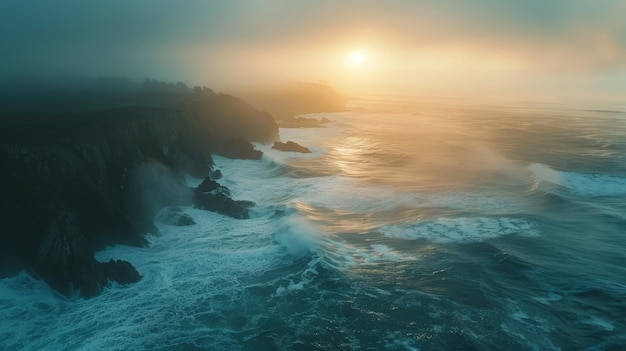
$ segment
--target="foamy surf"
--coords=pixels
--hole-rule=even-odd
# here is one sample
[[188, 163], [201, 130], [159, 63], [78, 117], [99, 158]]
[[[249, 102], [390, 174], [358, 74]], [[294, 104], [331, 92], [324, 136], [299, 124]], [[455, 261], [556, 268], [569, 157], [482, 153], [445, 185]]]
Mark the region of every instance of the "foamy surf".
[[[449, 114], [450, 110], [423, 114], [419, 105], [409, 114], [373, 114], [366, 106], [358, 111], [326, 116], [333, 121], [324, 128], [281, 130], [282, 141], [292, 140], [313, 150], [311, 154], [273, 151], [270, 145], [256, 145], [265, 155], [258, 161], [232, 160], [216, 156], [214, 161], [224, 176], [218, 181], [231, 190], [233, 199], [255, 201], [249, 219], [241, 220], [183, 206], [178, 213], [187, 215], [197, 224], [181, 227], [169, 225], [167, 209], [155, 218], [162, 235], [149, 237], [149, 248], [117, 246], [97, 253], [98, 260], [124, 259], [133, 263], [144, 277], [138, 284], [112, 286], [94, 299], [65, 298], [51, 292], [42, 282], [24, 273], [0, 281], [0, 348], [10, 350], [196, 350], [377, 349], [400, 350], [456, 349], [615, 349], [625, 343], [626, 315], [623, 311], [624, 291], [623, 254], [624, 170], [607, 167], [591, 171], [558, 171], [563, 155], [577, 155], [577, 165], [588, 161], [583, 151], [558, 149], [569, 140], [570, 125], [551, 118], [532, 119], [537, 110], [519, 127], [508, 109]], [[602, 134], [613, 150], [621, 145]], [[198, 185], [203, 179], [187, 178], [189, 186]], [[559, 135], [545, 132], [556, 122]], [[582, 144], [581, 150], [593, 149], [595, 144]], [[385, 122], [381, 132], [373, 126]], [[545, 153], [535, 158], [538, 147]]]
[[459, 243], [476, 242], [482, 241], [508, 235], [514, 235], [530, 237], [534, 237], [539, 235], [539, 231], [533, 223], [527, 220], [503, 217], [499, 218], [477, 217], [463, 217], [459, 218], [449, 218], [427, 219], [414, 223], [399, 225], [384, 226], [378, 229], [384, 235], [391, 238], [414, 240], [422, 239], [438, 243], [448, 243], [455, 242]]
[[534, 174], [539, 182], [546, 182], [560, 187], [573, 195], [589, 197], [600, 196], [619, 196], [626, 195], [626, 178], [612, 175], [557, 171], [545, 165], [539, 164], [534, 164], [528, 167]]

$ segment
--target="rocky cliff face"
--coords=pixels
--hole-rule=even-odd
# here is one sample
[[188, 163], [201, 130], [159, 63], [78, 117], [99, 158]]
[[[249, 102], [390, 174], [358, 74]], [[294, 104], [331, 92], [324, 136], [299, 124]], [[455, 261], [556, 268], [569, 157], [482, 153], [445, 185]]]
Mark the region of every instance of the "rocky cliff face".
[[[109, 245], [122, 244], [141, 246], [146, 244], [145, 233], [157, 231], [152, 222], [155, 213], [165, 205], [189, 205], [195, 202], [197, 207], [245, 218], [250, 203], [232, 200], [227, 192], [205, 193], [187, 188], [182, 177], [184, 173], [205, 177], [212, 169], [211, 153], [218, 152], [233, 140], [270, 142], [275, 139], [278, 130], [271, 116], [255, 110], [239, 99], [206, 91], [181, 95], [178, 105], [166, 107], [130, 106], [78, 112], [63, 112], [52, 115], [44, 113], [7, 116], [0, 123], [0, 238], [0, 265], [27, 269], [44, 280], [53, 288], [68, 296], [78, 290], [83, 297], [95, 296], [111, 281], [128, 283], [140, 280], [140, 275], [129, 262], [119, 261], [99, 262], [94, 259], [94, 251]], [[232, 208], [222, 210], [218, 203], [225, 203]]]

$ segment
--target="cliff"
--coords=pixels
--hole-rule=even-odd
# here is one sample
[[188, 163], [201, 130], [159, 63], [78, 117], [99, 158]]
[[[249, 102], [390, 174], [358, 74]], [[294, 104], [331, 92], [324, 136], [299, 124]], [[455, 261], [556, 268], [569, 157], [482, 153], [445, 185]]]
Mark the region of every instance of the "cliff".
[[208, 89], [197, 88], [193, 91], [180, 84], [163, 88], [154, 81], [139, 89], [130, 88], [123, 93], [98, 100], [96, 92], [85, 95], [84, 88], [73, 95], [71, 89], [61, 94], [64, 99], [52, 99], [56, 104], [40, 103], [41, 99], [24, 97], [16, 104], [3, 106], [0, 122], [0, 232], [0, 274], [9, 274], [14, 270], [25, 269], [44, 280], [53, 288], [68, 296], [78, 291], [83, 298], [96, 295], [113, 280], [123, 284], [138, 281], [141, 277], [131, 263], [117, 260], [98, 262], [94, 257], [94, 251], [115, 244], [146, 246], [145, 234], [157, 231], [152, 222], [156, 212], [167, 205], [191, 205], [244, 219], [252, 202], [232, 200], [227, 189], [188, 189], [182, 176], [185, 172], [202, 178], [213, 171], [212, 153], [227, 153], [237, 157], [237, 152], [228, 148], [234, 141], [243, 141], [247, 148], [250, 141], [272, 142], [279, 132], [271, 115], [256, 110], [238, 98], [214, 93]]

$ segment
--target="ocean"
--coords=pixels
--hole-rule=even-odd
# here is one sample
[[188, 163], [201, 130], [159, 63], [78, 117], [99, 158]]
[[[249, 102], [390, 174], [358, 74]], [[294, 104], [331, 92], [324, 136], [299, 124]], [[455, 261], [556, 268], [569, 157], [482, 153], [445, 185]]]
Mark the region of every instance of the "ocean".
[[[169, 226], [155, 217], [161, 234], [149, 236], [149, 248], [116, 246], [97, 253], [97, 260], [122, 259], [130, 261], [144, 277], [139, 283], [124, 286], [114, 284], [94, 299], [65, 298], [26, 273], [0, 280], [0, 350], [15, 350], [626, 350], [626, 105], [622, 103], [552, 103], [528, 101], [474, 104], [462, 100], [383, 96], [370, 96], [352, 101], [347, 112], [314, 114], [306, 117], [331, 119], [325, 128], [280, 129], [281, 140], [291, 140], [310, 148], [311, 155], [272, 150], [269, 145], [256, 145], [265, 154], [259, 161], [214, 159], [235, 199], [255, 201], [250, 219], [234, 219], [206, 211], [183, 208], [198, 224], [185, 227]], [[188, 177], [191, 186], [202, 180]]]

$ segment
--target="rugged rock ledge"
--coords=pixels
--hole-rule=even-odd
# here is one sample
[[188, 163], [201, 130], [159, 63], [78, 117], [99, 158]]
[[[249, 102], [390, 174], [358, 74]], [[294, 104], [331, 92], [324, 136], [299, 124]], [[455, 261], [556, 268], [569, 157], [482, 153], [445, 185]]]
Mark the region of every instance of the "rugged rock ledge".
[[[142, 246], [146, 244], [145, 233], [157, 231], [152, 222], [155, 213], [165, 205], [189, 205], [245, 219], [251, 202], [233, 200], [228, 192], [210, 183], [203, 189], [188, 189], [182, 175], [187, 173], [203, 177], [214, 173], [211, 153], [218, 152], [228, 156], [233, 139], [242, 144], [273, 141], [279, 133], [276, 124], [269, 114], [255, 110], [240, 99], [199, 88], [192, 91], [178, 84], [173, 91], [159, 88], [158, 94], [145, 89], [125, 94], [123, 100], [116, 96], [114, 101], [125, 101], [113, 107], [93, 108], [96, 104], [89, 100], [90, 108], [54, 108], [7, 108], [0, 121], [0, 255], [1, 272], [9, 275], [11, 269], [26, 269], [44, 280], [53, 288], [67, 296], [77, 292], [84, 297], [96, 296], [111, 280], [123, 284], [138, 281], [141, 277], [131, 263], [117, 260], [98, 262], [94, 257], [94, 251], [115, 244]], [[194, 224], [185, 219], [177, 219], [182, 224]], [[165, 105], [151, 102], [162, 101], [167, 97]]]
[[284, 143], [277, 141], [276, 141], [272, 147], [272, 149], [275, 149], [280, 151], [289, 152], [307, 153], [311, 153], [311, 150], [306, 147], [303, 146], [292, 141], [288, 141]]

